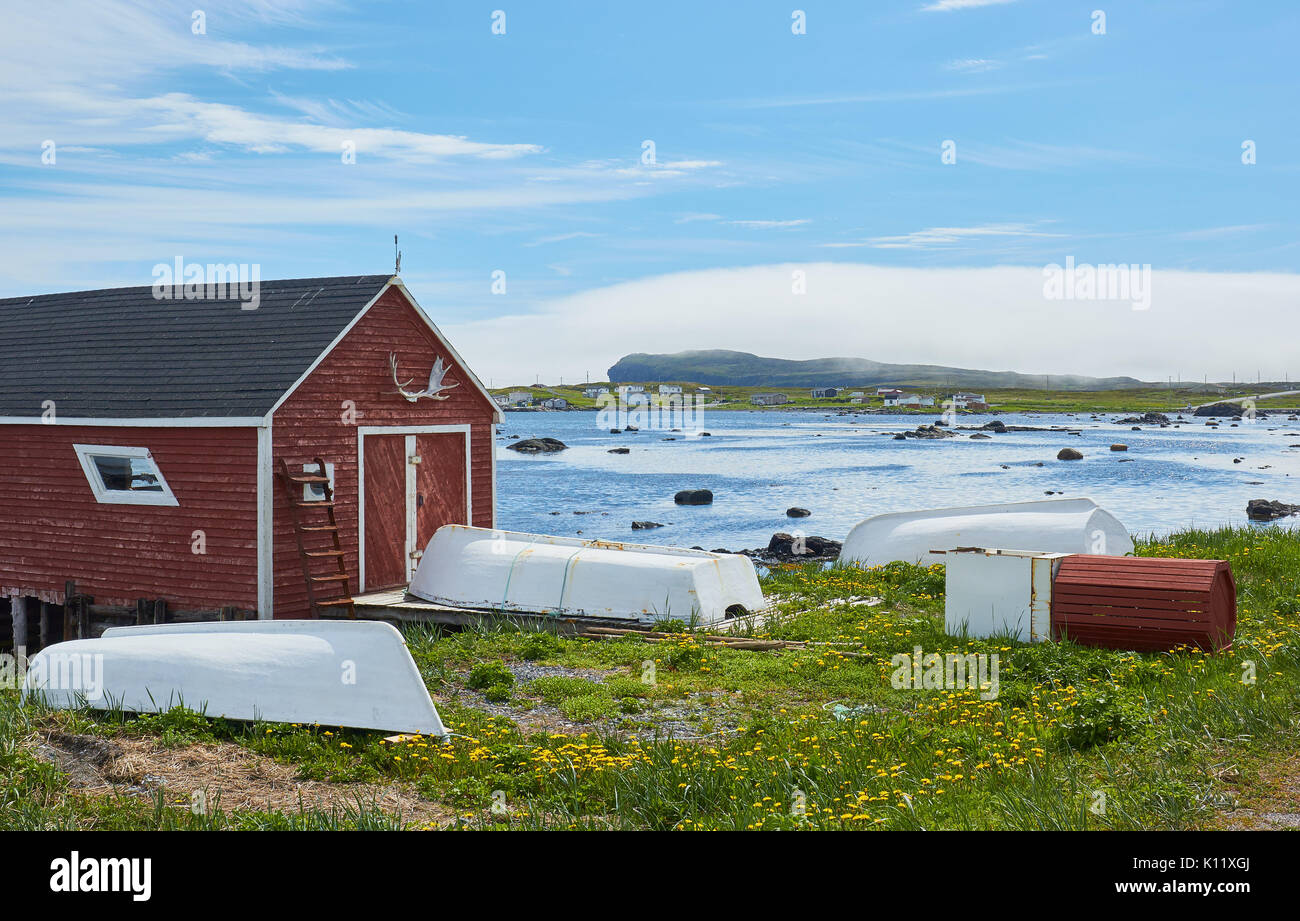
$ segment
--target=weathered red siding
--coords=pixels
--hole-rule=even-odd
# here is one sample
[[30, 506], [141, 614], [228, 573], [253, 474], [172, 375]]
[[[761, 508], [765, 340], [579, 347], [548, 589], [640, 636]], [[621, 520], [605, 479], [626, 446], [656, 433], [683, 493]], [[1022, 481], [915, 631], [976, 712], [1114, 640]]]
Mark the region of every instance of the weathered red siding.
[[[390, 288], [275, 413], [272, 423], [273, 453], [277, 470], [281, 457], [295, 470], [316, 456], [335, 465], [336, 512], [353, 593], [358, 592], [358, 450], [358, 426], [471, 425], [471, 462], [473, 525], [489, 528], [493, 524], [492, 427], [496, 407], [474, 386], [467, 370], [455, 363], [398, 288]], [[284, 487], [277, 482], [274, 494], [274, 617], [305, 617], [310, 613]], [[459, 383], [442, 402], [423, 399], [412, 404], [396, 393], [387, 356], [396, 352], [402, 379], [416, 378], [411, 390], [424, 388], [434, 356], [441, 356], [449, 369], [445, 380]], [[405, 494], [401, 493], [382, 500], [367, 495], [367, 506], [388, 507], [400, 523], [405, 517]]]
[[[79, 590], [94, 596], [97, 603], [130, 604], [142, 597], [166, 599], [172, 608], [215, 608], [232, 604], [249, 610], [257, 607], [256, 522], [257, 437], [255, 428], [175, 428], [44, 425], [6, 425], [0, 437], [0, 595], [19, 594], [62, 604], [65, 579], [75, 579]], [[148, 447], [180, 505], [175, 507], [98, 504], [74, 452], [74, 443]], [[205, 533], [206, 554], [192, 553], [192, 535], [197, 529]]]

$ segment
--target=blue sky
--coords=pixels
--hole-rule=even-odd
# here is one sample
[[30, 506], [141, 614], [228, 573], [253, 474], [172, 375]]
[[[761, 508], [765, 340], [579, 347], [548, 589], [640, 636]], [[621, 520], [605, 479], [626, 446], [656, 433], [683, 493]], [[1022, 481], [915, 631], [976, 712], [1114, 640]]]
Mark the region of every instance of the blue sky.
[[[1300, 35], [1300, 6], [1290, 2], [1043, 0], [899, 0], [892, 2], [597, 3], [163, 2], [85, 2], [15, 6], [0, 42], [0, 295], [148, 283], [157, 262], [258, 262], [264, 278], [383, 272], [392, 268], [392, 233], [400, 233], [404, 279], [485, 377], [598, 376], [624, 352], [731, 347], [804, 358], [823, 354], [1154, 377], [1247, 372], [1248, 346], [1188, 337], [1176, 362], [1112, 344], [1226, 316], [1275, 328], [1293, 320], [1300, 232], [1300, 131], [1294, 50]], [[1002, 311], [1048, 263], [1149, 263], [1158, 278], [1151, 313], [1045, 305]], [[793, 302], [785, 283], [791, 266], [808, 266], [817, 282]], [[989, 335], [934, 335], [978, 315]], [[791, 32], [793, 9], [806, 13], [806, 35]], [[202, 5], [206, 32], [192, 32], [194, 6]], [[921, 329], [897, 330], [899, 316], [925, 320]], [[1293, 373], [1284, 355], [1263, 376]], [[1257, 163], [1242, 164], [1244, 141], [1254, 141]], [[491, 292], [494, 271], [505, 272], [506, 294]], [[44, 141], [55, 141], [56, 163], [41, 162]], [[943, 142], [955, 143], [956, 163], [941, 162]], [[505, 12], [505, 35], [492, 33], [496, 9]], [[1094, 33], [1095, 9], [1105, 11], [1105, 34]], [[342, 144], [355, 144], [355, 163], [343, 163]]]

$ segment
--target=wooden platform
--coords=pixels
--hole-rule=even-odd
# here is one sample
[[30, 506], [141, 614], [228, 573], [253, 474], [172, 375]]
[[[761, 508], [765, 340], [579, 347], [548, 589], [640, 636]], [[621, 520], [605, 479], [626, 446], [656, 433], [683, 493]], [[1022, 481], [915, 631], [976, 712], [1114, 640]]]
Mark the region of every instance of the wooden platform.
[[[594, 627], [648, 629], [649, 625], [623, 618], [580, 617], [574, 616], [561, 617], [552, 614], [449, 607], [413, 597], [403, 587], [354, 596], [356, 616], [360, 619], [385, 621], [399, 627], [404, 624], [420, 623], [459, 626], [488, 626], [496, 624], [530, 625], [568, 634], [581, 634]], [[708, 629], [715, 632], [728, 632], [758, 624], [773, 612], [761, 611], [721, 623], [708, 625]], [[347, 608], [329, 608], [321, 607], [321, 616], [328, 618], [348, 618]]]

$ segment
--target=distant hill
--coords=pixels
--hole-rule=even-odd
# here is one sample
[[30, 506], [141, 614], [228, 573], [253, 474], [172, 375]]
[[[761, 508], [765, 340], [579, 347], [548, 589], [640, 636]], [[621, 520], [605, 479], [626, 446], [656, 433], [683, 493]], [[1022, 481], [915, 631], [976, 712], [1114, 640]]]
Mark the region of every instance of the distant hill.
[[801, 361], [761, 357], [748, 353], [726, 350], [698, 350], [667, 354], [636, 353], [624, 356], [608, 372], [609, 380], [645, 382], [688, 381], [708, 385], [797, 387], [838, 386], [922, 386], [1001, 389], [1008, 388], [1079, 390], [1116, 390], [1149, 386], [1132, 377], [1099, 378], [1076, 375], [1033, 375], [1008, 371], [991, 371], [931, 365], [883, 363], [861, 358], [836, 357]]

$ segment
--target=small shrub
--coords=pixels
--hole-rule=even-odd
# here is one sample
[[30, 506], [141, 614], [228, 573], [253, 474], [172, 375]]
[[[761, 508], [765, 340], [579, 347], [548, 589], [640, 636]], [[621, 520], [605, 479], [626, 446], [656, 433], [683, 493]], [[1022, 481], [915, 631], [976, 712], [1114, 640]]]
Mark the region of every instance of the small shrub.
[[511, 695], [511, 686], [504, 684], [497, 684], [489, 687], [484, 691], [484, 695], [487, 701], [491, 703], [503, 704], [509, 702]]
[[549, 705], [558, 706], [564, 701], [575, 697], [606, 694], [603, 688], [599, 683], [582, 678], [565, 676], [546, 676], [534, 680], [528, 685], [529, 692], [538, 695]]
[[560, 712], [569, 719], [575, 722], [589, 722], [596, 719], [613, 715], [616, 711], [616, 706], [612, 698], [601, 694], [585, 694], [568, 698], [560, 702], [559, 707]]
[[622, 676], [607, 681], [604, 686], [608, 693], [615, 698], [639, 698], [647, 696], [649, 690], [649, 686], [634, 678]]
[[640, 712], [642, 708], [642, 702], [636, 697], [628, 696], [622, 698], [619, 702], [619, 709], [626, 714], [634, 714]]
[[552, 657], [560, 651], [560, 641], [556, 635], [545, 631], [538, 631], [526, 635], [520, 644], [520, 654], [523, 659], [531, 661]]
[[1112, 741], [1135, 732], [1149, 720], [1145, 712], [1132, 700], [1123, 695], [1113, 692], [1103, 692], [1080, 700], [1059, 723], [1060, 741], [1077, 750]]
[[505, 664], [499, 661], [477, 663], [471, 668], [468, 675], [467, 686], [472, 689], [483, 690], [497, 686], [503, 686], [508, 689], [513, 687], [515, 679], [513, 675]]

